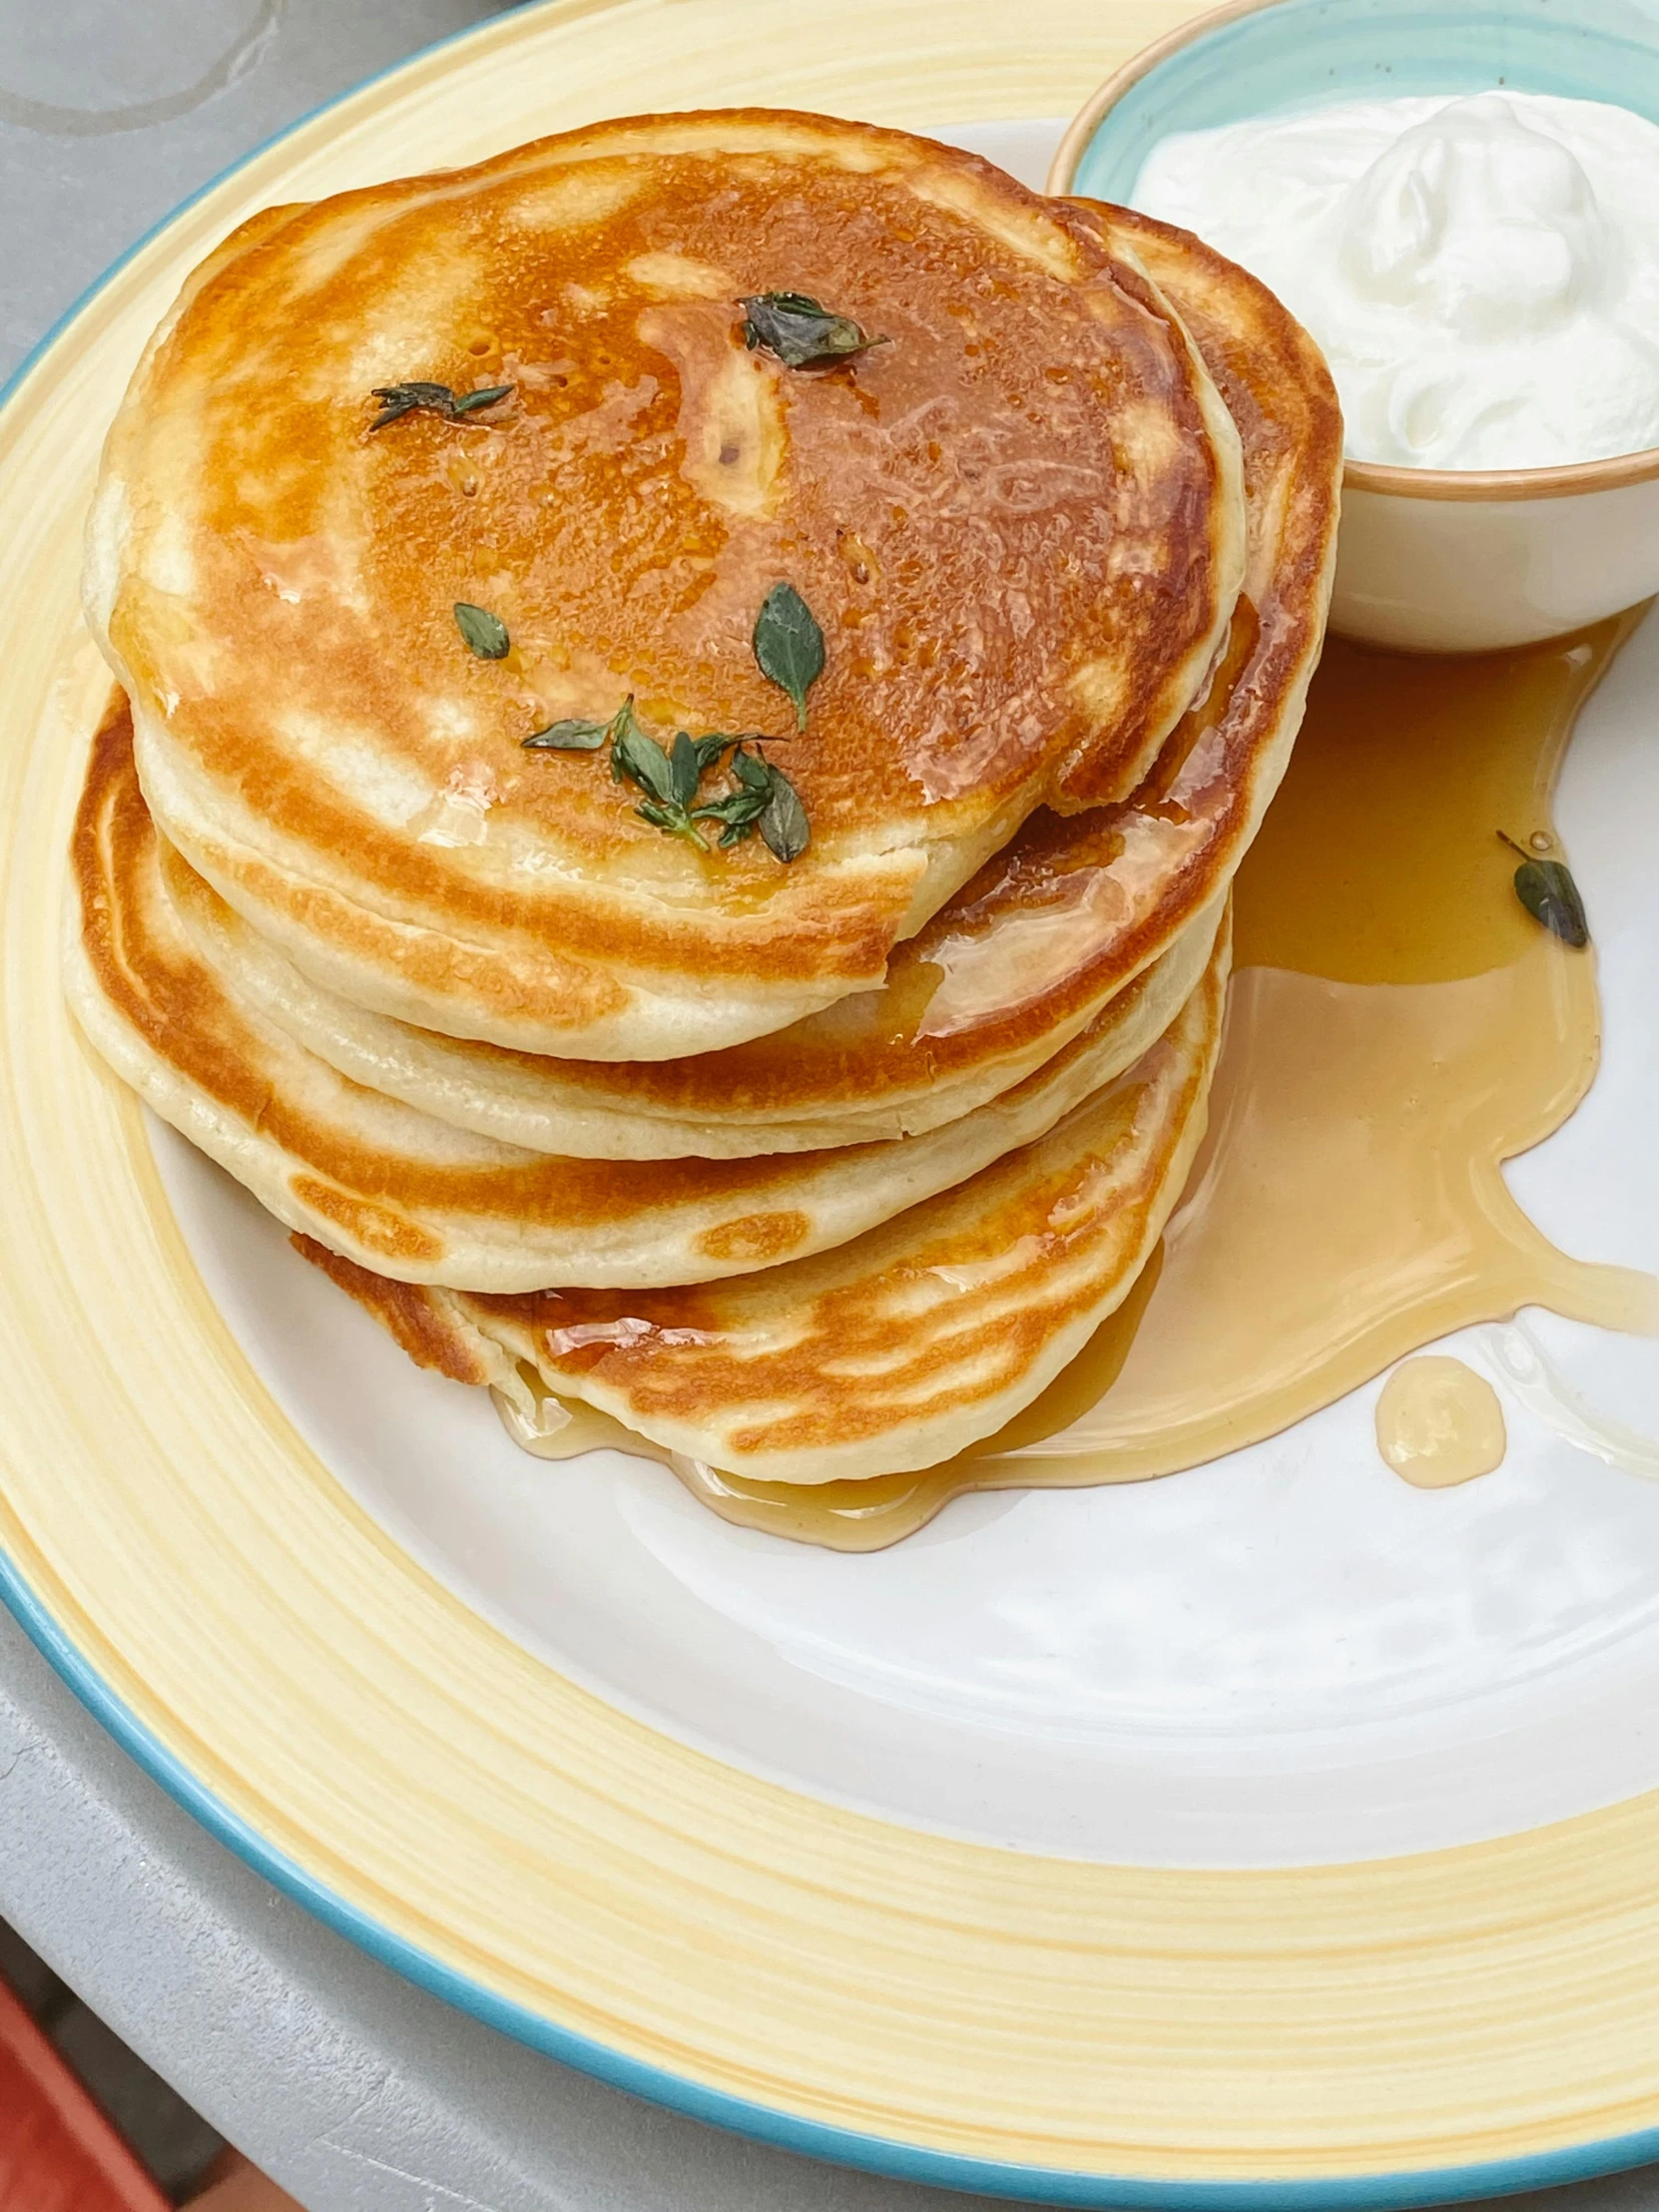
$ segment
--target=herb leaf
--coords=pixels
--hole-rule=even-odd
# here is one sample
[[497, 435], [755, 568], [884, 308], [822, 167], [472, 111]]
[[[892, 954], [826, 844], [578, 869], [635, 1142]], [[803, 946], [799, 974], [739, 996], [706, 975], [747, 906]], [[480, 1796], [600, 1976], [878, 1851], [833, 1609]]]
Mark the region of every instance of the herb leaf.
[[640, 735], [634, 709], [634, 694], [629, 694], [607, 728], [612, 741], [611, 772], [613, 782], [621, 783], [624, 779], [625, 770], [617, 751], [629, 737]]
[[[557, 721], [520, 742], [525, 749], [597, 751], [608, 738], [616, 738], [633, 725], [633, 694], [629, 696], [611, 719], [602, 723], [580, 718], [570, 718]], [[621, 782], [621, 773], [613, 764], [613, 779]]]
[[637, 807], [636, 813], [650, 825], [666, 832], [687, 838], [702, 851], [708, 850], [685, 810], [671, 803], [663, 804], [647, 799]]
[[501, 660], [510, 651], [510, 637], [505, 625], [491, 612], [471, 603], [457, 601], [453, 606], [454, 617], [463, 639], [472, 652], [479, 657], [490, 660]]
[[368, 427], [375, 431], [410, 411], [419, 410], [434, 413], [446, 419], [453, 419], [479, 408], [493, 404], [511, 394], [516, 387], [510, 384], [483, 389], [457, 396], [451, 388], [441, 383], [417, 380], [385, 387], [374, 387], [372, 395], [381, 402], [380, 412]]
[[693, 805], [704, 769], [704, 761], [699, 747], [687, 731], [681, 730], [675, 737], [669, 757], [674, 802], [683, 810], [689, 810]]
[[[745, 748], [763, 742], [757, 735], [712, 733], [697, 738], [681, 729], [667, 750], [639, 726], [631, 694], [607, 724], [573, 718], [555, 723], [521, 742], [528, 749], [596, 751], [610, 738], [612, 780], [630, 783], [644, 795], [635, 811], [648, 825], [709, 850], [696, 825], [705, 820], [721, 824], [720, 845], [730, 847], [760, 831], [779, 860], [790, 861], [806, 849], [811, 837], [806, 813], [792, 783], [762, 756]], [[701, 780], [730, 752], [734, 787], [709, 803], [696, 805]]]
[[1581, 896], [1569, 868], [1560, 860], [1527, 858], [1515, 869], [1513, 880], [1517, 896], [1532, 918], [1570, 947], [1581, 948], [1589, 944], [1589, 928]]
[[684, 803], [678, 799], [674, 770], [669, 756], [658, 742], [640, 729], [632, 713], [631, 702], [627, 721], [613, 738], [612, 771], [616, 781], [629, 780], [660, 805], [669, 806], [684, 814]]
[[761, 791], [745, 786], [727, 794], [718, 800], [698, 807], [693, 812], [694, 819], [707, 819], [719, 822], [727, 826], [746, 829], [756, 823], [771, 800], [770, 780], [767, 789]]
[[723, 847], [739, 843], [758, 828], [772, 852], [782, 862], [792, 861], [809, 847], [811, 832], [806, 811], [790, 778], [762, 757], [739, 750], [732, 759], [735, 788], [716, 801], [695, 809], [693, 819], [717, 820], [724, 826], [720, 841]]
[[806, 692], [824, 671], [826, 656], [823, 632], [798, 591], [788, 581], [780, 581], [768, 594], [756, 620], [752, 644], [760, 672], [789, 695], [795, 706], [799, 732], [807, 728]]
[[766, 348], [791, 368], [829, 366], [891, 340], [868, 334], [854, 319], [829, 309], [812, 296], [783, 290], [742, 297], [745, 339], [749, 349]]
[[[1497, 837], [1519, 855], [1522, 864], [1515, 869], [1512, 880], [1516, 895], [1534, 920], [1572, 948], [1582, 948], [1590, 942], [1587, 918], [1575, 880], [1564, 861], [1540, 857], [1500, 829]], [[1544, 835], [1533, 839], [1547, 847], [1552, 840]]]
[[611, 724], [568, 718], [556, 722], [520, 741], [524, 749], [549, 750], [595, 751], [602, 747], [610, 731]]
[[795, 787], [784, 773], [768, 763], [771, 786], [771, 794], [759, 819], [760, 831], [769, 848], [781, 862], [790, 863], [807, 850], [811, 837], [810, 826], [805, 809]]
[[452, 415], [458, 417], [467, 413], [496, 403], [511, 394], [515, 387], [509, 383], [500, 386], [478, 389], [454, 398], [451, 410]]
[[692, 740], [697, 752], [699, 778], [718, 765], [724, 754], [735, 747], [741, 749], [745, 741], [745, 735], [709, 734]]

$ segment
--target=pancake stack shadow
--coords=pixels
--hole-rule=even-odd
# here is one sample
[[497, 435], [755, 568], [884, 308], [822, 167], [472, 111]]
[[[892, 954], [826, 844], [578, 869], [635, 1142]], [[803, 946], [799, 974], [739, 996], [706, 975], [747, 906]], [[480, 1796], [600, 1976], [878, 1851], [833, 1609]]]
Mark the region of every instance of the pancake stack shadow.
[[141, 363], [109, 439], [88, 538], [87, 615], [121, 686], [93, 746], [74, 840], [65, 966], [72, 1005], [113, 1069], [295, 1232], [295, 1243], [425, 1365], [495, 1389], [523, 1433], [545, 1432], [581, 1400], [667, 1452], [749, 1480], [806, 1484], [930, 1466], [971, 1447], [1032, 1401], [1126, 1297], [1155, 1247], [1201, 1139], [1226, 1002], [1229, 883], [1285, 769], [1322, 641], [1336, 535], [1342, 423], [1318, 352], [1269, 292], [1186, 235], [1101, 205], [1043, 200], [977, 159], [898, 134], [799, 115], [743, 111], [604, 124], [450, 173], [258, 216], [196, 273]]

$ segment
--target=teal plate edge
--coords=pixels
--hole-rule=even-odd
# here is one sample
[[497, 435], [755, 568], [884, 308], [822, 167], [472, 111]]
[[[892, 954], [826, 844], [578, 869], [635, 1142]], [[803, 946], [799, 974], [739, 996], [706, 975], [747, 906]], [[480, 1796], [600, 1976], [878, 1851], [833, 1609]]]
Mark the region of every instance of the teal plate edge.
[[[1303, 2180], [1184, 2181], [1136, 2179], [977, 2159], [841, 2129], [711, 2089], [629, 2057], [502, 1998], [389, 1932], [319, 1883], [217, 1798], [112, 1691], [51, 1615], [8, 1554], [0, 1550], [0, 1599], [62, 1681], [127, 1754], [182, 1808], [237, 1857], [375, 1961], [486, 2025], [570, 2067], [653, 2104], [779, 2149], [908, 2183], [1090, 2212], [1389, 2212], [1500, 2197], [1605, 2176], [1659, 2161], [1659, 2127], [1537, 2155], [1426, 2170]], [[460, 47], [489, 30], [488, 21], [436, 42], [296, 119], [212, 178], [139, 239], [59, 317], [0, 388], [0, 410], [104, 286], [175, 220], [264, 153], [370, 85], [388, 81], [434, 52]]]

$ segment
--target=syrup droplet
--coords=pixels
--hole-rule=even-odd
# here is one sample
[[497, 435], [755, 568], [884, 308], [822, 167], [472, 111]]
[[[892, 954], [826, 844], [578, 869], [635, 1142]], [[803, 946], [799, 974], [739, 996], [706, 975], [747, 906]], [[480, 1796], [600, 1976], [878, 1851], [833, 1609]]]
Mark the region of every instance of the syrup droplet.
[[1405, 1360], [1389, 1377], [1379, 1399], [1375, 1418], [1378, 1447], [1386, 1464], [1405, 1481], [1419, 1488], [1452, 1487], [1494, 1470], [1503, 1460], [1507, 1439], [1501, 1404], [1491, 1383], [1458, 1360], [1440, 1355]]

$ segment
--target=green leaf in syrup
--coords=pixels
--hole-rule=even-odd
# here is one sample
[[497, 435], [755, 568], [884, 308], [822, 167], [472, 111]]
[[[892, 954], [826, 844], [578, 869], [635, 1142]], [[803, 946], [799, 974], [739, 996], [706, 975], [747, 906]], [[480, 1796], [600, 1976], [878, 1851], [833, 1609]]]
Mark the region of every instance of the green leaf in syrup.
[[1513, 883], [1520, 902], [1537, 922], [1570, 947], [1581, 948], [1590, 943], [1586, 912], [1574, 878], [1564, 861], [1528, 857], [1514, 870]]
[[1499, 840], [1519, 855], [1521, 864], [1514, 870], [1512, 881], [1518, 899], [1533, 919], [1570, 947], [1583, 948], [1590, 940], [1587, 916], [1575, 880], [1564, 861], [1542, 856], [1536, 848], [1540, 844], [1547, 850], [1550, 840], [1544, 832], [1535, 833], [1532, 851], [1500, 829], [1497, 832]]

